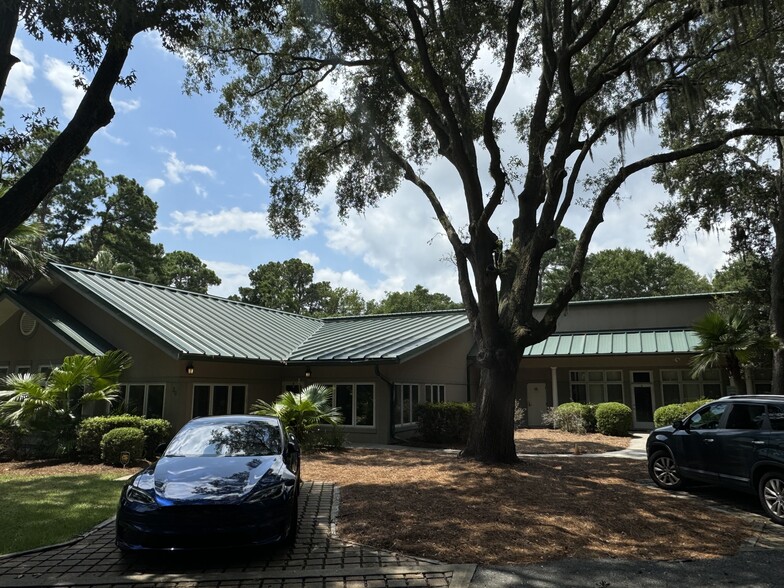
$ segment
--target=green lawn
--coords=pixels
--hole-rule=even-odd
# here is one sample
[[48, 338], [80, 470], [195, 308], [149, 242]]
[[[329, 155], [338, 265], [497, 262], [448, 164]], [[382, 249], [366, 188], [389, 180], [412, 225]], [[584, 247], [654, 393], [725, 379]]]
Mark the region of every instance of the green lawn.
[[62, 542], [87, 531], [114, 514], [123, 482], [114, 480], [122, 473], [115, 474], [97, 474], [41, 476], [0, 475], [0, 554], [11, 553]]

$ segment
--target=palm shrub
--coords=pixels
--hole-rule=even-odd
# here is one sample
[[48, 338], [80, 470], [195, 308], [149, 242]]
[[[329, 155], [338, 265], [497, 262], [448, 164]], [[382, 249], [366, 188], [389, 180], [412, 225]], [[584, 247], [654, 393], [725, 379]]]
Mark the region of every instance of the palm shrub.
[[122, 427], [120, 428], [112, 429], [103, 436], [100, 443], [101, 454], [101, 458], [104, 463], [117, 466], [122, 465], [121, 459], [121, 455], [124, 451], [129, 453], [129, 463], [133, 463], [142, 458], [144, 450], [145, 438], [144, 432], [140, 429], [135, 427]]
[[632, 425], [632, 412], [631, 408], [624, 404], [616, 402], [599, 403], [595, 409], [596, 427], [598, 432], [608, 436], [627, 436]]
[[278, 397], [273, 404], [260, 400], [256, 401], [251, 408], [251, 414], [277, 417], [289, 433], [293, 434], [303, 448], [309, 449], [313, 448], [318, 437], [317, 429], [322, 425], [339, 426], [344, 421], [340, 409], [332, 406], [333, 389], [317, 383], [304, 388], [299, 392], [285, 392]]
[[0, 392], [0, 422], [10, 426], [17, 433], [35, 439], [38, 445], [44, 447], [47, 454], [56, 455], [71, 455], [75, 452], [76, 440], [76, 429], [81, 419], [82, 407], [89, 402], [102, 402], [110, 405], [116, 398], [119, 390], [118, 384], [121, 373], [132, 364], [130, 356], [123, 351], [115, 350], [100, 356], [77, 355], [66, 357], [61, 365], [52, 370], [48, 377], [41, 374], [12, 374], [6, 377], [3, 383], [4, 390]]

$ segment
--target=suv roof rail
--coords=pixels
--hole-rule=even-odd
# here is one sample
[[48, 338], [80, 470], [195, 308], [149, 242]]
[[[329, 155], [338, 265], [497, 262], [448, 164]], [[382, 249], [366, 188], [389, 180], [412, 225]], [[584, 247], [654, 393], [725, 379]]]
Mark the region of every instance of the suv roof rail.
[[734, 395], [728, 395], [722, 397], [718, 400], [744, 399], [753, 400], [767, 400], [784, 401], [784, 395], [762, 394], [749, 395], [745, 394], [738, 394]]

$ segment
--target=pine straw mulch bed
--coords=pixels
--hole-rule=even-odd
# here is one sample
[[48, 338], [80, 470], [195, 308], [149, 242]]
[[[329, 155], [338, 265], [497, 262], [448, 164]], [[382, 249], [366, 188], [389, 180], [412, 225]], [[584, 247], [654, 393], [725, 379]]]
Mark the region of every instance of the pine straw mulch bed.
[[601, 453], [625, 449], [629, 446], [632, 437], [616, 437], [606, 436], [598, 433], [586, 434], [574, 434], [551, 429], [520, 429], [515, 431], [515, 440], [518, 454], [570, 454]]
[[88, 464], [69, 462], [53, 459], [41, 460], [19, 461], [0, 462], [0, 475], [11, 475], [15, 477], [33, 477], [59, 475], [70, 475], [103, 474], [110, 475], [115, 474], [118, 478], [136, 472], [143, 464], [137, 464], [136, 467], [130, 466], [126, 469], [100, 464]]
[[[645, 462], [611, 457], [528, 457], [512, 466], [486, 466], [443, 452], [407, 450], [384, 451], [353, 449], [337, 453], [303, 455], [303, 479], [338, 483], [341, 493], [337, 531], [340, 538], [379, 548], [446, 562], [492, 564], [528, 564], [563, 558], [622, 558], [651, 560], [702, 559], [733, 555], [752, 532], [740, 517], [712, 509], [702, 501], [661, 491], [649, 482]], [[574, 438], [561, 437], [553, 446], [557, 453], [566, 452], [558, 443], [575, 444]], [[535, 443], [530, 439], [524, 445], [530, 454]]]

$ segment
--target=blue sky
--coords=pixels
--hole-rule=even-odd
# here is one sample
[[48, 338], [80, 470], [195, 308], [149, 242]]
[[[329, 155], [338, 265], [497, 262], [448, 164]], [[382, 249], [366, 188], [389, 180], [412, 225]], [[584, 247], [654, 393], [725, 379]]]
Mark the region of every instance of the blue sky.
[[[212, 113], [218, 101], [215, 95], [185, 96], [182, 91], [184, 68], [181, 58], [166, 51], [155, 35], [138, 36], [124, 72], [136, 71], [137, 83], [129, 90], [117, 87], [111, 97], [117, 113], [110, 125], [92, 138], [90, 155], [107, 175], [123, 174], [139, 181], [158, 204], [158, 228], [152, 239], [163, 244], [166, 251], [181, 249], [195, 253], [224, 280], [222, 285], [211, 289], [212, 294], [227, 296], [248, 283], [247, 273], [260, 264], [297, 257], [315, 266], [315, 279], [358, 290], [366, 298], [380, 299], [388, 291], [412, 289], [417, 283], [459, 299], [454, 268], [448, 260], [449, 248], [427, 202], [414, 188], [404, 185], [396, 195], [383, 201], [377, 208], [339, 222], [328, 188], [320, 202], [320, 212], [307, 222], [304, 237], [297, 241], [273, 237], [267, 227], [268, 183], [263, 170], [252, 161], [248, 147]], [[73, 73], [67, 63], [74, 58], [68, 47], [46, 40], [39, 42], [19, 32], [12, 51], [23, 61], [13, 68], [2, 103], [7, 124], [20, 124], [20, 116], [41, 105], [64, 126], [77, 106], [82, 94], [73, 84]], [[637, 174], [622, 188], [619, 203], [610, 203], [592, 245], [591, 251], [622, 246], [652, 251], [643, 216], [666, 195], [643, 174]], [[683, 244], [662, 249], [709, 278], [724, 261], [725, 235], [686, 237]], [[442, 162], [434, 162], [425, 175], [459, 220], [462, 199], [453, 172]], [[502, 106], [509, 114], [529, 98], [534, 86], [527, 79], [516, 80]], [[655, 137], [642, 134], [627, 151], [627, 157], [656, 151]], [[514, 208], [508, 204], [500, 210], [495, 230], [507, 236]], [[578, 231], [588, 212], [575, 206], [565, 224]], [[613, 144], [596, 156], [597, 165], [615, 155]], [[505, 152], [514, 153], [516, 145], [510, 140], [505, 143]]]

